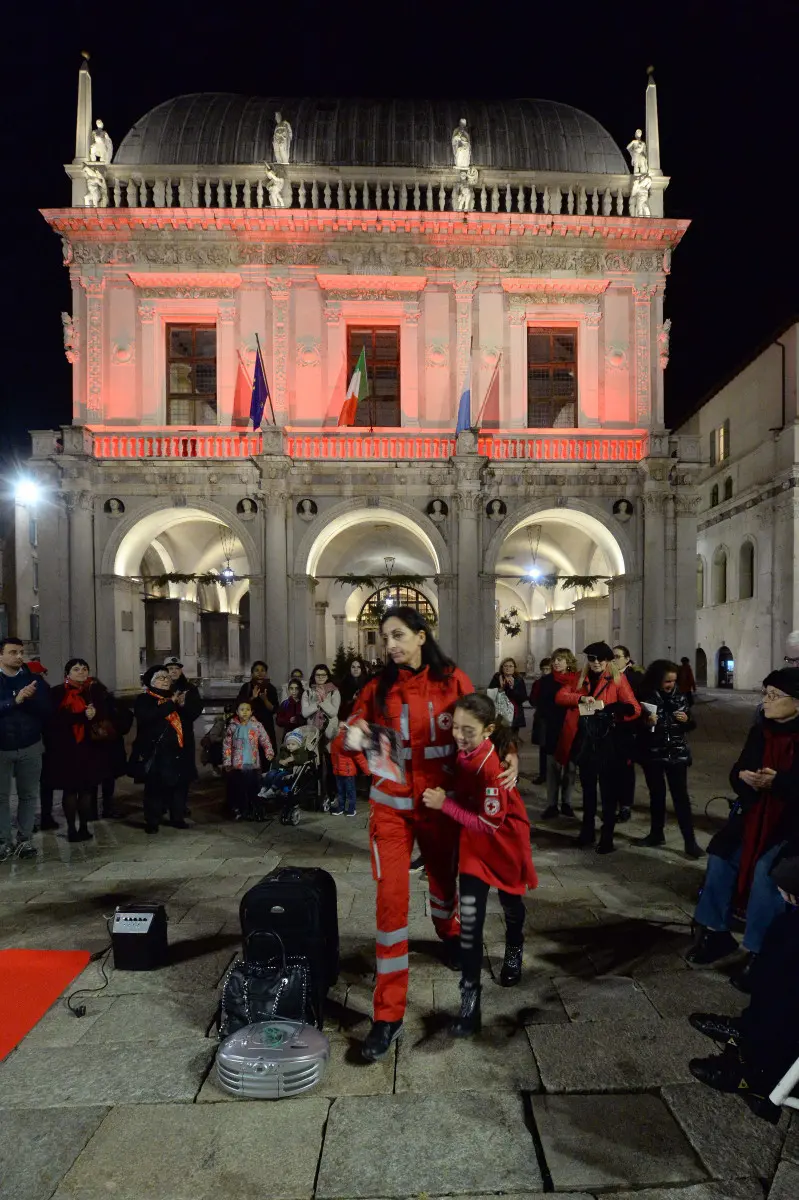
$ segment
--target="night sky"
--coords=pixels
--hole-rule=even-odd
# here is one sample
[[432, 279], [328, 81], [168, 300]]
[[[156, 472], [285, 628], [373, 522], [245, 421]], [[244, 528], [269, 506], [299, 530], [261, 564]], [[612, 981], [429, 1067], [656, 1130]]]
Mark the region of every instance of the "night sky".
[[571, 104], [596, 116], [623, 148], [644, 119], [646, 66], [654, 63], [659, 102], [662, 169], [673, 178], [665, 197], [666, 215], [691, 218], [693, 224], [674, 256], [665, 309], [673, 321], [670, 364], [666, 373], [666, 422], [672, 426], [797, 310], [797, 192], [789, 183], [797, 168], [796, 4], [791, 0], [727, 0], [723, 3], [628, 2], [552, 4], [402, 2], [396, 5], [296, 4], [278, 6], [217, 5], [206, 17], [200, 4], [123, 6], [74, 4], [56, 8], [28, 5], [31, 17], [16, 18], [17, 30], [8, 27], [4, 59], [5, 260], [2, 393], [4, 452], [26, 453], [26, 430], [67, 424], [71, 416], [71, 370], [63, 354], [60, 312], [71, 308], [67, 271], [62, 267], [60, 243], [38, 214], [38, 208], [68, 206], [71, 192], [62, 165], [73, 157], [79, 51], [90, 50], [94, 108], [117, 145], [132, 124], [151, 107], [179, 93], [206, 90], [271, 95], [542, 97]]

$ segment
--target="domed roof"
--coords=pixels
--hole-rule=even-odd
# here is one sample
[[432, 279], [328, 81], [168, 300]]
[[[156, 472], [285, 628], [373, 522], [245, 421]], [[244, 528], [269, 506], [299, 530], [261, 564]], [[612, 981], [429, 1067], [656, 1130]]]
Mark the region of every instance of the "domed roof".
[[278, 110], [292, 125], [291, 164], [442, 169], [453, 165], [451, 133], [462, 116], [467, 120], [475, 166], [493, 170], [625, 174], [629, 171], [621, 152], [609, 133], [593, 117], [568, 105], [537, 99], [482, 101], [251, 98], [227, 93], [197, 93], [176, 97], [152, 109], [133, 126], [119, 146], [113, 162], [128, 165], [188, 165], [245, 164], [273, 160], [272, 137]]

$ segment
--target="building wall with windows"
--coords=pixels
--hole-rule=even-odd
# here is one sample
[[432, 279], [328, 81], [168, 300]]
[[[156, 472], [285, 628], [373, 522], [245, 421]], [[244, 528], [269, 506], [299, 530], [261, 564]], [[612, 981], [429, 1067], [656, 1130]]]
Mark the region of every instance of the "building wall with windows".
[[719, 662], [728, 649], [734, 662], [734, 687], [746, 689], [758, 686], [770, 668], [781, 665], [787, 633], [799, 626], [799, 578], [796, 573], [799, 550], [799, 410], [797, 406], [797, 376], [799, 372], [799, 326], [795, 322], [784, 329], [713, 396], [677, 431], [697, 435], [705, 446], [723, 430], [720, 443], [724, 453], [709, 454], [709, 463], [697, 481], [702, 499], [698, 519], [697, 556], [697, 650], [708, 659], [708, 683], [712, 686], [719, 682]]
[[[81, 70], [71, 206], [42, 211], [60, 241], [72, 288], [72, 313], [63, 315], [65, 351], [73, 367], [73, 424], [59, 431], [34, 431], [30, 469], [42, 486], [37, 515], [42, 656], [95, 658], [102, 679], [119, 687], [135, 686], [141, 666], [168, 646], [205, 678], [235, 677], [249, 656], [268, 656], [275, 675], [333, 656], [337, 645], [369, 646], [371, 595], [403, 576], [432, 607], [443, 644], [479, 682], [486, 682], [504, 653], [528, 667], [554, 646], [604, 636], [630, 644], [638, 658], [679, 653], [692, 641], [698, 436], [672, 437], [662, 423], [669, 328], [662, 312], [672, 257], [689, 222], [665, 217], [654, 82], [645, 89], [649, 200], [643, 213], [632, 198], [635, 181], [615, 140], [587, 114], [545, 101], [468, 102], [380, 101], [254, 100], [203, 94], [166, 101], [136, 123], [107, 163], [87, 164], [92, 125], [90, 78]], [[259, 353], [271, 392], [260, 428], [250, 425], [251, 384]], [[363, 349], [370, 387], [342, 422], [348, 386]], [[471, 135], [468, 165], [456, 156], [452, 133], [462, 116]], [[276, 111], [292, 123], [291, 147], [272, 145]], [[468, 429], [455, 435], [462, 394], [469, 386]], [[26, 513], [17, 509], [17, 544], [24, 542]]]

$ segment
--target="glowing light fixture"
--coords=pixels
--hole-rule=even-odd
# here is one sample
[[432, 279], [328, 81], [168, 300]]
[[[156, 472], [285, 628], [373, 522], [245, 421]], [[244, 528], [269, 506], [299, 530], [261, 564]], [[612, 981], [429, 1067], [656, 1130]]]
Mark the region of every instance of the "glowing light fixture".
[[38, 483], [34, 480], [28, 477], [22, 477], [17, 482], [15, 488], [15, 498], [17, 503], [24, 505], [28, 505], [35, 504], [39, 499], [41, 495], [41, 489]]

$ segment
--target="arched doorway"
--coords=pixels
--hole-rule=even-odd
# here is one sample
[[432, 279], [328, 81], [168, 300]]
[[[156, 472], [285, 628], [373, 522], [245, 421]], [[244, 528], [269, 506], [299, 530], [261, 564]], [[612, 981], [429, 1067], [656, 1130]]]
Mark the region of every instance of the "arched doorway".
[[250, 556], [239, 533], [219, 514], [188, 506], [184, 508], [162, 508], [141, 516], [124, 531], [113, 554], [115, 654], [117, 687], [136, 687], [142, 668], [171, 654], [181, 657], [187, 676], [200, 678], [207, 684], [232, 682], [243, 674], [242, 649], [248, 649], [246, 636], [242, 645], [239, 610], [249, 590]]
[[732, 689], [734, 686], [734, 670], [735, 666], [733, 653], [728, 646], [724, 645], [718, 650], [717, 685], [720, 688], [727, 688]]
[[698, 647], [695, 654], [695, 677], [698, 686], [707, 687], [707, 679], [708, 667], [707, 656], [704, 650], [700, 647]]
[[369, 661], [373, 659], [384, 660], [384, 653], [380, 637], [379, 625], [384, 615], [393, 608], [401, 607], [410, 607], [419, 612], [434, 630], [439, 620], [435, 607], [425, 594], [415, 587], [388, 584], [376, 590], [365, 600], [358, 616], [358, 648], [361, 655]]

